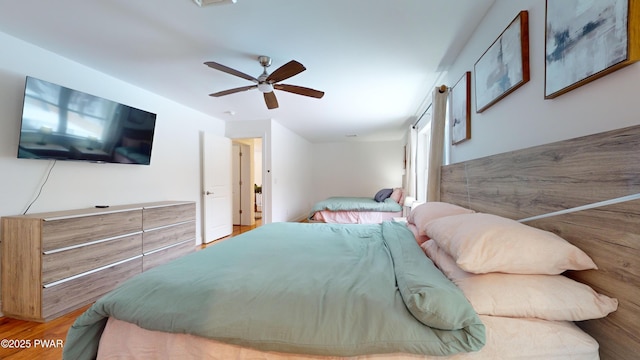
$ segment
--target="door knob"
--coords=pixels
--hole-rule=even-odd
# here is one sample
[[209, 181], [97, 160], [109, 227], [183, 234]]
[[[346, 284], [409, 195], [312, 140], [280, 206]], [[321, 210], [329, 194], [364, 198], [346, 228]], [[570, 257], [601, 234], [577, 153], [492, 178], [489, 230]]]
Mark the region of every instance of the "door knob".
[[207, 191], [206, 190], [205, 195], [212, 195], [215, 193]]

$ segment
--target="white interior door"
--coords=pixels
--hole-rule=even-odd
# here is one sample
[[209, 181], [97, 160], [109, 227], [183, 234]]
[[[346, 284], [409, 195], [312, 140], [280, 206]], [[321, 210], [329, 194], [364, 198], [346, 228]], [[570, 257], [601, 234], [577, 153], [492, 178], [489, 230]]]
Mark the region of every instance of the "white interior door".
[[232, 217], [233, 225], [255, 225], [254, 210], [254, 201], [253, 174], [251, 166], [253, 160], [249, 145], [243, 143], [232, 141], [232, 179], [233, 209]]
[[242, 143], [240, 147], [241, 154], [240, 159], [240, 181], [241, 203], [241, 211], [240, 213], [241, 225], [255, 225], [254, 196], [254, 185], [252, 163], [253, 165], [253, 155], [251, 151], [251, 146]]
[[241, 177], [240, 179], [241, 171], [241, 151], [240, 144], [233, 142], [232, 145], [232, 210], [232, 221], [233, 225], [241, 225], [242, 223], [241, 216], [242, 206], [241, 199], [242, 201]]
[[202, 194], [203, 214], [202, 220], [203, 226], [203, 235], [205, 243], [207, 243], [231, 234], [233, 229], [232, 222], [232, 191], [231, 187], [232, 177], [232, 165], [231, 161], [232, 153], [231, 139], [208, 133], [203, 133], [202, 138], [203, 180], [202, 178], [203, 190]]

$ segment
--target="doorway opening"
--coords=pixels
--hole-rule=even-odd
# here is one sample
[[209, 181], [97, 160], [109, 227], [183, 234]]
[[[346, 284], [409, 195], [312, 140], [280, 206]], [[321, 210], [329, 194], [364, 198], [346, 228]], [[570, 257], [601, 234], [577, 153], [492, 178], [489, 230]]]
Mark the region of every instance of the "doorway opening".
[[263, 194], [262, 190], [263, 182], [263, 151], [262, 138], [241, 138], [243, 139], [232, 139], [232, 205], [233, 233], [238, 234], [255, 228], [262, 225], [263, 211]]

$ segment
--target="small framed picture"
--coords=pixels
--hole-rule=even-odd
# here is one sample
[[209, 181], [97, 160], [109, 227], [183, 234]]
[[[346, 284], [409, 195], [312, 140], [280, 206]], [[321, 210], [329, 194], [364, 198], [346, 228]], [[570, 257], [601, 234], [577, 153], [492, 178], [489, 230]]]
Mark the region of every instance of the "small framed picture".
[[471, 106], [470, 102], [471, 88], [471, 72], [467, 71], [451, 90], [451, 113], [450, 117], [452, 145], [454, 145], [471, 138], [471, 128], [470, 124], [471, 116]]
[[530, 80], [529, 67], [529, 46], [528, 23], [528, 11], [521, 11], [474, 65], [475, 81], [476, 112], [482, 112]]

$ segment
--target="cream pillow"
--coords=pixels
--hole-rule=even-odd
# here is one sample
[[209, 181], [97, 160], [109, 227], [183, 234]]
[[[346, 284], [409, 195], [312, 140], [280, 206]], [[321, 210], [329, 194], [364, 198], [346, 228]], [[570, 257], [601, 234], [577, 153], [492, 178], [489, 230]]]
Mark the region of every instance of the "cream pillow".
[[425, 230], [425, 226], [428, 222], [442, 217], [461, 214], [467, 214], [474, 213], [474, 211], [463, 207], [448, 203], [442, 202], [427, 202], [417, 206], [413, 209], [411, 211], [407, 218], [408, 222], [416, 225], [419, 230], [419, 235], [426, 235]]
[[449, 279], [453, 281], [463, 292], [478, 314], [497, 316], [531, 318], [559, 321], [578, 321], [601, 318], [616, 310], [618, 305], [617, 300], [598, 293], [588, 286], [561, 275], [528, 275], [499, 273], [473, 274], [463, 271], [456, 265], [454, 260], [433, 241], [429, 241], [421, 245], [425, 252]]
[[522, 274], [559, 274], [567, 270], [575, 270], [598, 269], [592, 259], [581, 250], [553, 233], [528, 226], [513, 220], [494, 215], [482, 213], [473, 213], [444, 217], [427, 223], [424, 228], [426, 235], [432, 239], [445, 251], [453, 257], [460, 268], [470, 273], [481, 273], [498, 272]]

